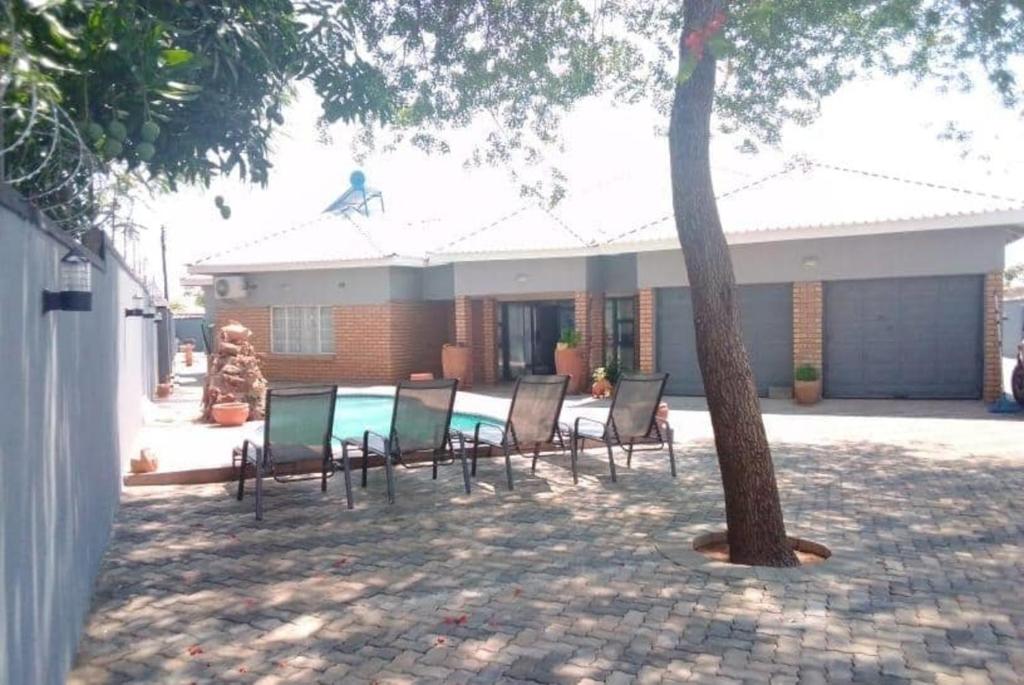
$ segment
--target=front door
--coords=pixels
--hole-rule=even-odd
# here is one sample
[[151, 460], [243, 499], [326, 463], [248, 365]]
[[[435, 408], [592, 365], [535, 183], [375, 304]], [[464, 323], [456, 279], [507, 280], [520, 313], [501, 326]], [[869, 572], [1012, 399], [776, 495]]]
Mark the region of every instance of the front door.
[[501, 304], [501, 343], [502, 377], [506, 380], [513, 380], [523, 375], [534, 374], [551, 374], [555, 373], [554, 354], [555, 347], [563, 331], [573, 325], [573, 305], [571, 301], [552, 301], [548, 302], [510, 302]]

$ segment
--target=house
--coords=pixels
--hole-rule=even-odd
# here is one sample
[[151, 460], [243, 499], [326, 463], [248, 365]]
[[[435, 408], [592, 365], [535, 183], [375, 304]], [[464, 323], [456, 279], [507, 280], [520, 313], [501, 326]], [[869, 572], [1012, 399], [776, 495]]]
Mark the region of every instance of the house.
[[[192, 264], [190, 272], [215, 277], [205, 299], [216, 320], [238, 319], [251, 328], [270, 380], [366, 382], [393, 382], [417, 371], [440, 372], [440, 347], [449, 340], [473, 347], [473, 383], [490, 385], [526, 373], [552, 372], [554, 346], [564, 328], [575, 326], [591, 368], [614, 361], [626, 369], [669, 371], [671, 394], [701, 395], [687, 277], [676, 237], [667, 190], [648, 200], [614, 184], [569, 198], [552, 210], [532, 204], [465, 223], [434, 220], [401, 221], [382, 211], [381, 194], [352, 190], [310, 221], [262, 236]], [[804, 160], [720, 191], [719, 205], [739, 288], [743, 330], [760, 394], [790, 384], [796, 365], [812, 364], [822, 369], [826, 397], [993, 398], [999, 393], [999, 308], [1005, 245], [1024, 234], [1024, 200]]]

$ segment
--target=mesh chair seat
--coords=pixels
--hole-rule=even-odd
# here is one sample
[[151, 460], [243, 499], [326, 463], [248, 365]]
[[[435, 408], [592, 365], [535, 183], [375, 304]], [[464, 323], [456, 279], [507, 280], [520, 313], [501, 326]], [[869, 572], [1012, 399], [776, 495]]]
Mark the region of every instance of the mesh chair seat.
[[476, 434], [480, 442], [498, 447], [503, 446], [506, 438], [506, 433], [504, 429], [498, 426], [491, 424], [481, 424], [479, 430]]
[[[266, 398], [266, 417], [262, 425], [252, 426], [242, 444], [237, 499], [243, 499], [245, 477], [251, 466], [255, 480], [255, 504], [257, 521], [262, 519], [262, 480], [266, 474], [279, 481], [286, 480], [276, 472], [275, 465], [317, 459], [321, 461], [321, 489], [325, 492], [327, 478], [334, 473], [332, 449], [331, 445], [334, 413], [337, 396], [337, 386], [283, 388], [268, 390]], [[346, 486], [350, 476], [346, 471]]]
[[[384, 438], [378, 434], [370, 433], [366, 435], [366, 446], [370, 453], [380, 456], [385, 456], [386, 447]], [[362, 441], [350, 441], [350, 444], [356, 444], [362, 446]]]

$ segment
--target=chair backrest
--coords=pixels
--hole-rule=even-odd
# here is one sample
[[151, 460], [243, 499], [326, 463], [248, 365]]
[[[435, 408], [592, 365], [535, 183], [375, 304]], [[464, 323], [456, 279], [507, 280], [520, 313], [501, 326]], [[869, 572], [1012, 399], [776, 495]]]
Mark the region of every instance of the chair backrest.
[[668, 377], [668, 373], [641, 374], [625, 373], [620, 376], [616, 385], [609, 416], [609, 420], [622, 442], [646, 436], [651, 431]]
[[397, 388], [390, 434], [393, 451], [403, 453], [425, 450], [439, 450], [446, 444], [457, 387], [457, 379], [439, 379], [426, 381], [401, 381]]
[[283, 388], [267, 390], [264, 431], [265, 444], [271, 449], [276, 461], [287, 460], [289, 454], [301, 455], [305, 450], [295, 448], [328, 448], [331, 440], [337, 394], [337, 385], [330, 386]]
[[512, 398], [507, 427], [519, 445], [532, 445], [538, 443], [550, 443], [553, 438], [569, 381], [569, 377], [564, 375], [528, 375], [519, 377], [516, 383]]

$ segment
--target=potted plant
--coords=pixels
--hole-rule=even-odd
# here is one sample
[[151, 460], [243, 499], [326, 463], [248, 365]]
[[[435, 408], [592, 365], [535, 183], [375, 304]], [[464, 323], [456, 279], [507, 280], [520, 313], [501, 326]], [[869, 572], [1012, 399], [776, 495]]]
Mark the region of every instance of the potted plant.
[[593, 398], [598, 399], [610, 397], [612, 392], [612, 385], [607, 376], [605, 367], [598, 367], [593, 373], [593, 383], [591, 389], [591, 394]]
[[469, 375], [472, 367], [472, 359], [471, 348], [457, 343], [447, 343], [442, 346], [442, 363], [443, 377], [447, 379], [457, 379], [460, 387], [464, 389], [471, 386]]
[[559, 341], [556, 346], [555, 355], [555, 361], [556, 373], [569, 376], [568, 394], [577, 394], [582, 392], [586, 371], [586, 365], [579, 345], [581, 338], [580, 334], [573, 328], [567, 328], [562, 333]]
[[818, 368], [810, 364], [802, 364], [795, 370], [794, 395], [794, 399], [798, 404], [809, 405], [817, 403], [821, 398], [822, 385], [820, 375]]
[[232, 401], [218, 403], [213, 405], [211, 410], [213, 419], [218, 425], [226, 427], [233, 426], [241, 426], [248, 420], [250, 412], [250, 405], [246, 402], [238, 402]]

